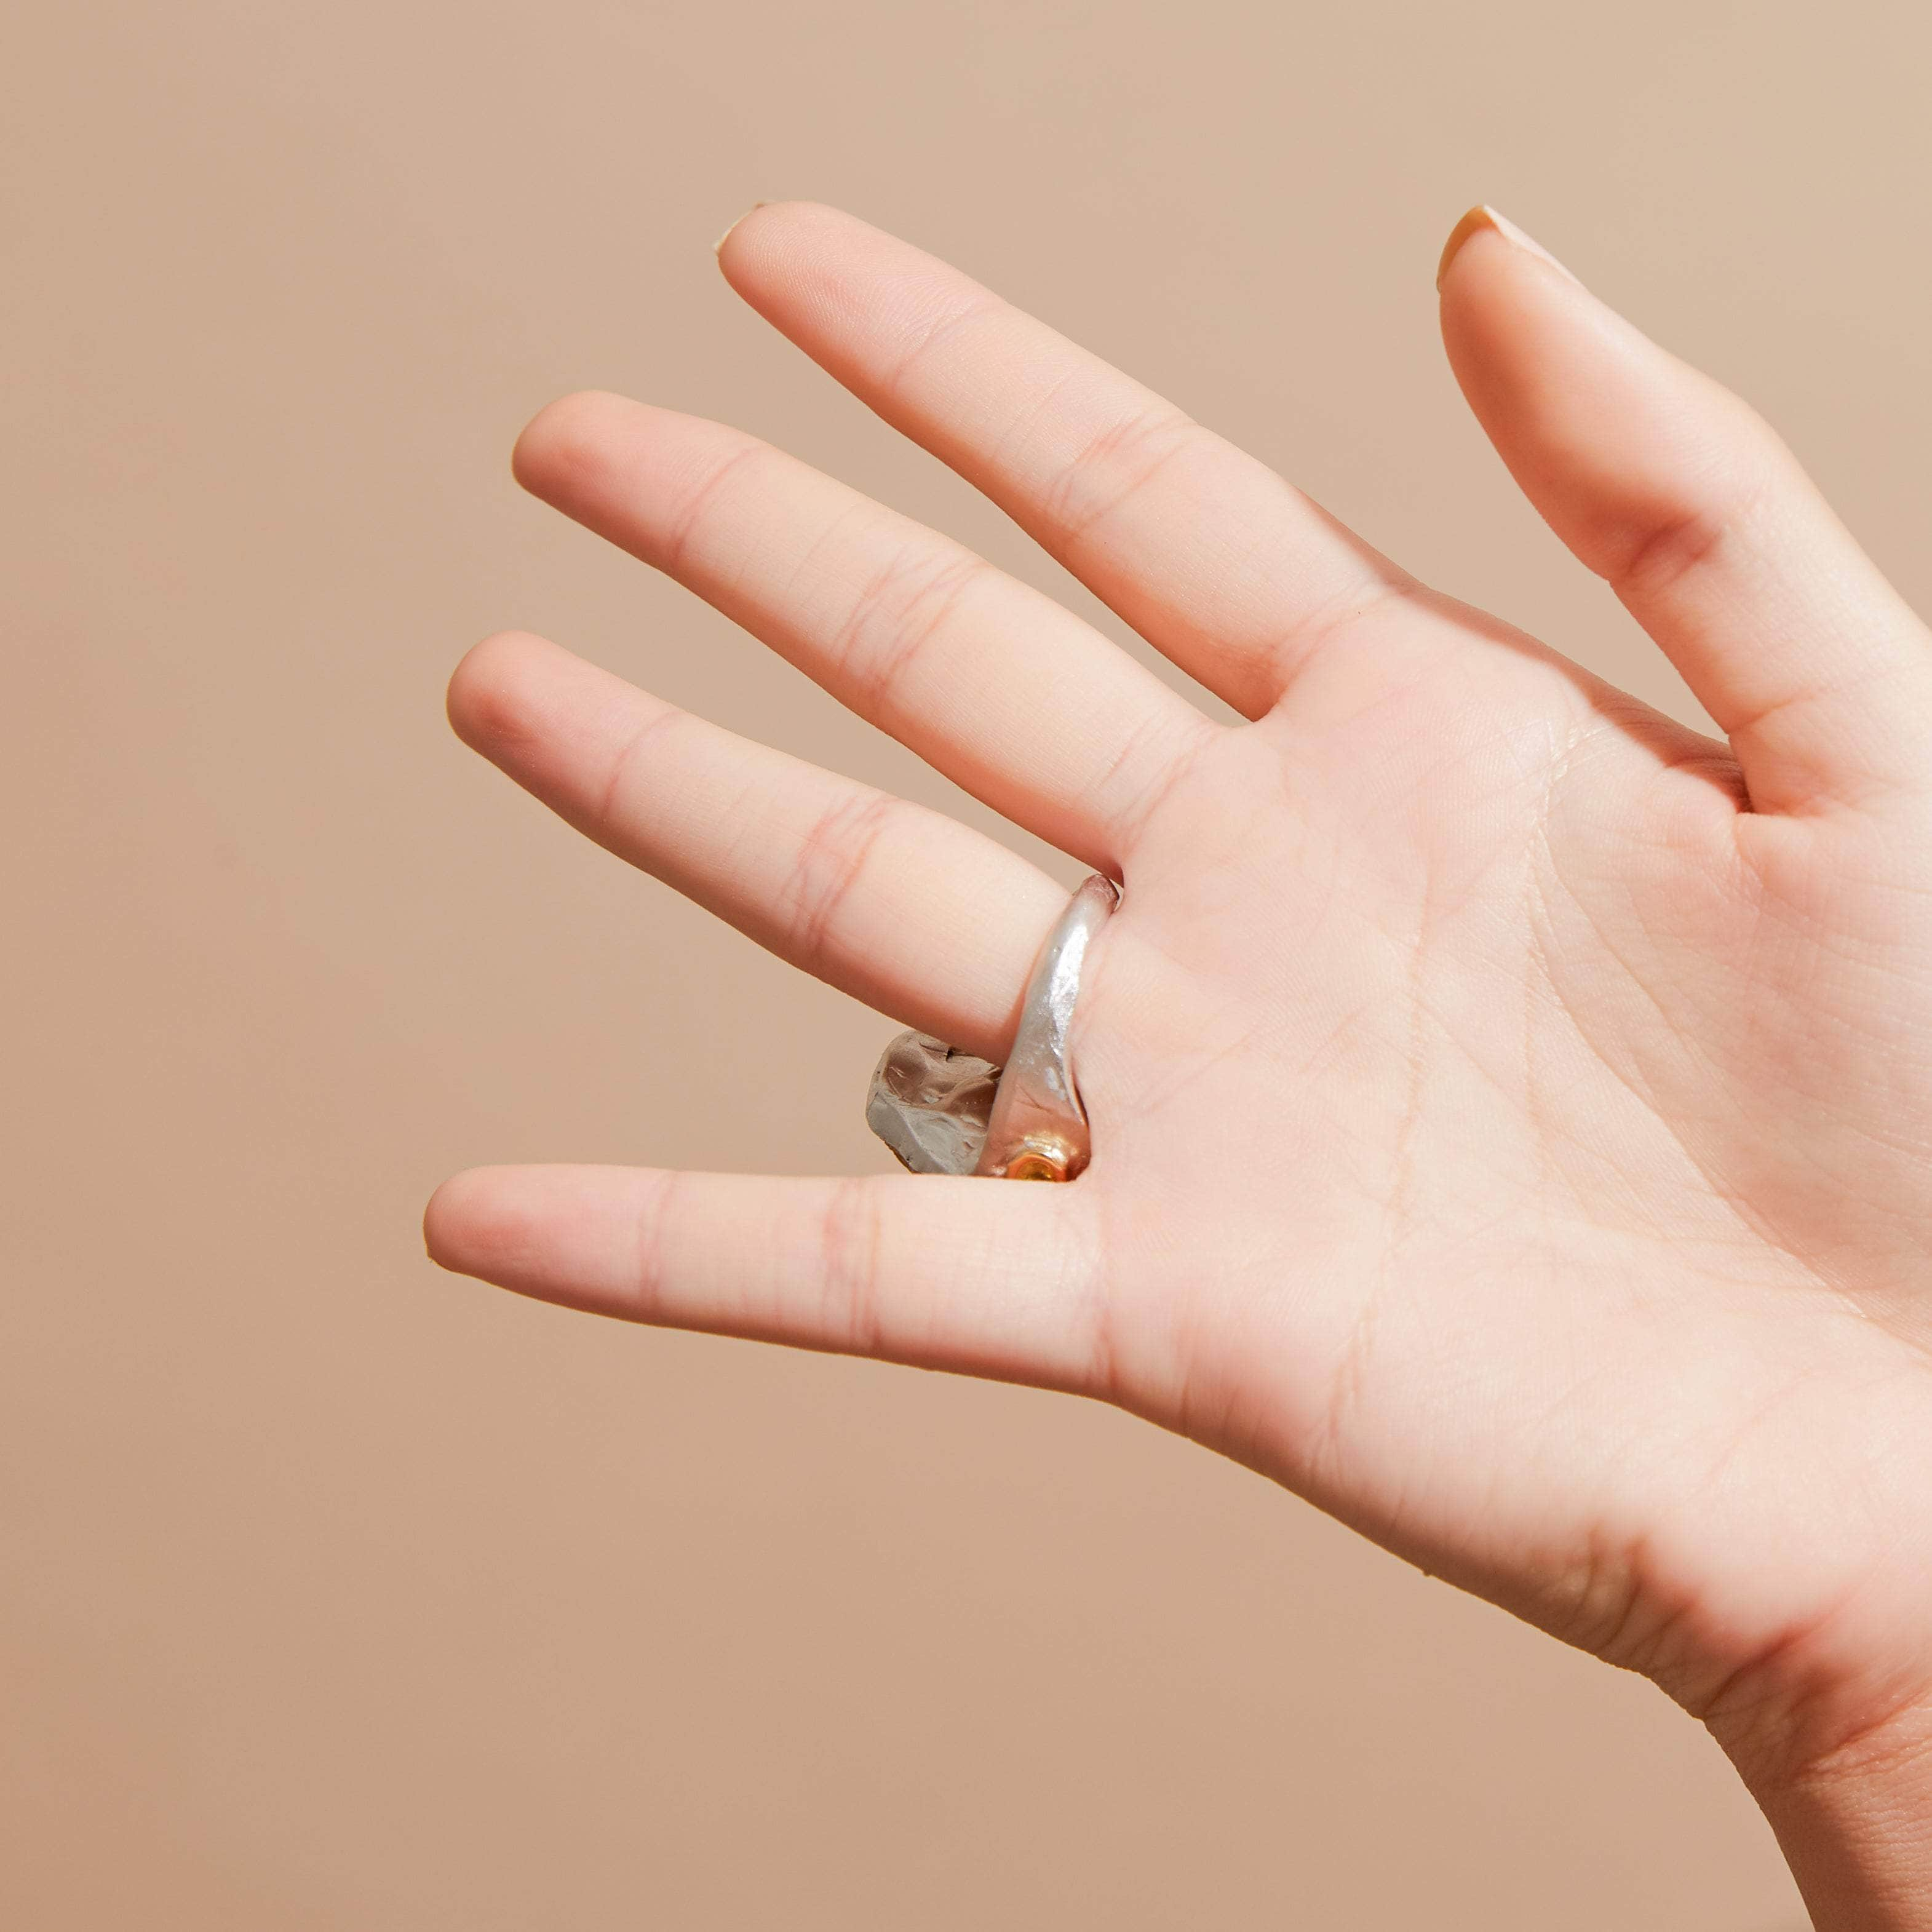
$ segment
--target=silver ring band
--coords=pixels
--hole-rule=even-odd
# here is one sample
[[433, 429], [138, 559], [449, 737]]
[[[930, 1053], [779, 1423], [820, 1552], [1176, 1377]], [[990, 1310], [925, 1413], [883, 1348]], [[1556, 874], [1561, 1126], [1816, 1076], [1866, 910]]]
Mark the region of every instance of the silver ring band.
[[1096, 873], [1084, 881], [1040, 948], [1027, 983], [1013, 1046], [1003, 1067], [915, 1030], [901, 1034], [889, 1044], [873, 1075], [866, 1108], [868, 1124], [910, 1172], [1058, 1181], [1073, 1179], [1090, 1157], [1090, 1135], [1070, 1058], [1069, 1034], [1088, 943], [1119, 902], [1120, 890], [1111, 879]]

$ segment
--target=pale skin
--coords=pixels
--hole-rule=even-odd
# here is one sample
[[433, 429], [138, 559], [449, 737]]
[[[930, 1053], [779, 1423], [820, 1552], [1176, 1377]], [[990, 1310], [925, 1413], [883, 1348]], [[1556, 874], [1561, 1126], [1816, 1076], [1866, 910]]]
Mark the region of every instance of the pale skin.
[[[472, 1170], [438, 1190], [426, 1234], [443, 1265], [579, 1309], [1043, 1384], [1108, 1400], [1251, 1465], [1402, 1556], [1658, 1684], [1711, 1728], [1767, 1813], [1822, 1932], [1932, 1928], [1932, 641], [1760, 417], [1639, 333], [1507, 223], [1474, 211], [1452, 236], [1439, 278], [1444, 342], [1464, 394], [1530, 500], [1676, 664], [1725, 736], [1702, 736], [1604, 685], [1540, 641], [1417, 582], [1257, 461], [950, 267], [842, 212], [785, 202], [754, 209], [719, 246], [732, 288], [878, 413], [985, 492], [1136, 630], [1247, 722], [1220, 723], [1060, 606], [936, 534], [735, 429], [597, 392], [553, 404], [523, 433], [514, 467], [527, 488], [689, 587], [1010, 820], [1124, 884], [1123, 904], [1092, 946], [1072, 1041], [1095, 1158], [1065, 1186], [881, 1174], [820, 1180], [566, 1166]], [[683, 714], [538, 638], [500, 634], [464, 658], [448, 701], [462, 736], [586, 833], [880, 1012], [997, 1060], [1064, 887], [982, 835]]]

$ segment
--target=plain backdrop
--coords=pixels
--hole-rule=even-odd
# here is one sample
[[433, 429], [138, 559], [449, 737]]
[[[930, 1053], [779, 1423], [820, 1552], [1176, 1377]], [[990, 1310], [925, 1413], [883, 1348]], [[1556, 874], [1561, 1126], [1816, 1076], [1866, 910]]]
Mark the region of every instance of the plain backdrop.
[[597, 1322], [441, 1274], [422, 1257], [421, 1204], [447, 1172], [492, 1160], [590, 1159], [794, 1172], [879, 1169], [862, 1094], [890, 1022], [790, 970], [550, 819], [448, 734], [442, 687], [461, 651], [493, 628], [530, 626], [731, 728], [989, 824], [988, 816], [687, 595], [517, 492], [506, 460], [518, 427], [554, 394], [595, 384], [740, 424], [950, 532], [1123, 633], [994, 511], [881, 426], [730, 295], [710, 244], [756, 199], [828, 200], [944, 254], [1258, 452], [1425, 578], [1497, 609], [1660, 704], [1689, 708], [1660, 658], [1522, 502], [1460, 400], [1438, 344], [1432, 271], [1460, 210], [1492, 200], [1652, 334], [1748, 395], [1780, 427], [1908, 596], [1932, 604], [1924, 452], [1932, 440], [1932, 160], [1924, 8], [1681, 0], [1480, 4], [645, 0], [41, 0], [14, 16], [0, 70], [5, 718], [4, 1292], [0, 1292], [0, 1923], [23, 1928], [340, 1929], [1334, 1927], [1458, 1932], [1781, 1932], [1802, 1919], [1770, 1838], [1713, 1745], [1663, 1697], [1406, 1568], [1252, 1474], [1097, 1406], [878, 1366]]

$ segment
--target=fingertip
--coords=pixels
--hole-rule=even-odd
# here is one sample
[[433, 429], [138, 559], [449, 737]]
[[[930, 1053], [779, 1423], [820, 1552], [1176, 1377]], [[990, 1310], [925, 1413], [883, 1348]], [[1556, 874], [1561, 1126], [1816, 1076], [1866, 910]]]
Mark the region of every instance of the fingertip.
[[548, 404], [527, 423], [513, 446], [510, 461], [512, 476], [522, 488], [547, 500], [557, 495], [562, 481], [599, 464], [613, 412], [633, 405], [629, 399], [609, 391], [588, 388], [566, 394]]
[[515, 1168], [485, 1166], [462, 1171], [448, 1178], [436, 1189], [425, 1206], [422, 1234], [428, 1257], [446, 1270], [490, 1279], [514, 1264], [529, 1242], [530, 1217], [519, 1209]]
[[850, 212], [830, 204], [807, 200], [758, 201], [727, 230], [715, 246], [719, 265], [728, 281], [741, 293], [797, 253], [814, 230], [827, 235], [840, 230], [877, 232]]
[[726, 245], [745, 226], [758, 211], [775, 205], [770, 199], [761, 199], [753, 202], [749, 208], [735, 218], [713, 244], [714, 255], [723, 263]]
[[[1447, 240], [1438, 262], [1436, 281], [1438, 292], [1444, 290], [1453, 266], [1466, 259], [1478, 264], [1484, 256], [1492, 254], [1496, 262], [1515, 262], [1540, 272], [1551, 271], [1563, 281], [1580, 290], [1585, 286], [1571, 270], [1527, 232], [1491, 205], [1485, 203], [1471, 207], [1458, 220]], [[1494, 237], [1494, 243], [1473, 248], [1470, 244], [1484, 235]]]
[[1442, 290], [1450, 269], [1469, 238], [1485, 230], [1494, 230], [1496, 224], [1494, 213], [1486, 205], [1479, 204], [1470, 208], [1460, 217], [1451, 230], [1440, 254], [1435, 283], [1438, 292]]
[[462, 1251], [459, 1234], [464, 1224], [468, 1195], [476, 1170], [460, 1172], [446, 1180], [434, 1191], [426, 1204], [422, 1217], [422, 1231], [426, 1254], [437, 1266], [453, 1271], [460, 1271], [459, 1257]]
[[472, 646], [454, 667], [446, 692], [446, 712], [453, 730], [466, 745], [494, 759], [503, 747], [528, 736], [527, 672], [540, 655], [558, 652], [560, 647], [534, 633], [512, 629], [493, 633]]

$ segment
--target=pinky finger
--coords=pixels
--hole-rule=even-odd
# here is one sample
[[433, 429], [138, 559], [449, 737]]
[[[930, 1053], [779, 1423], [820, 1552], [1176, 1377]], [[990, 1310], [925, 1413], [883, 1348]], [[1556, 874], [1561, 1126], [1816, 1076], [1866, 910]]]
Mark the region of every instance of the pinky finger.
[[430, 1201], [424, 1228], [429, 1255], [442, 1267], [560, 1305], [657, 1325], [700, 1330], [1092, 1394], [1096, 1359], [1096, 1271], [1082, 1191], [943, 1177], [781, 1178], [600, 1166], [554, 1166], [474, 1168], [447, 1180]]

